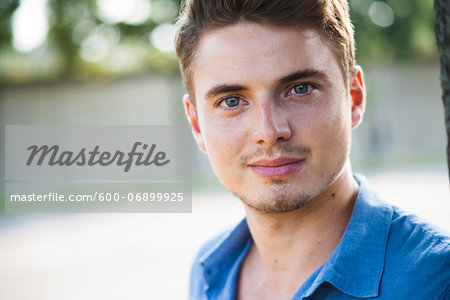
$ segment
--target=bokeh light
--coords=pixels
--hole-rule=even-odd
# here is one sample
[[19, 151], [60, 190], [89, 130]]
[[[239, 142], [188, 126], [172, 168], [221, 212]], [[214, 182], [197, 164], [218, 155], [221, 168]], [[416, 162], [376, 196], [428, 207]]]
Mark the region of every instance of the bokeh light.
[[144, 22], [150, 17], [151, 7], [150, 2], [146, 0], [125, 0], [127, 1], [119, 0], [97, 0], [97, 4], [99, 9], [98, 14], [100, 18], [104, 21], [108, 23], [116, 23], [139, 24]]
[[167, 24], [162, 24], [158, 26], [154, 29], [150, 35], [150, 40], [153, 46], [158, 50], [164, 53], [173, 53], [175, 50], [174, 46], [175, 26], [172, 24], [165, 23]]
[[14, 48], [21, 52], [29, 52], [35, 49], [41, 45], [46, 41], [48, 30], [47, 1], [48, 0], [22, 0], [20, 6], [15, 12], [12, 18], [13, 38], [13, 44]]
[[369, 16], [372, 22], [377, 25], [381, 27], [387, 27], [391, 26], [394, 22], [395, 17], [392, 9], [387, 3], [379, 1], [375, 1], [370, 5], [369, 12]]

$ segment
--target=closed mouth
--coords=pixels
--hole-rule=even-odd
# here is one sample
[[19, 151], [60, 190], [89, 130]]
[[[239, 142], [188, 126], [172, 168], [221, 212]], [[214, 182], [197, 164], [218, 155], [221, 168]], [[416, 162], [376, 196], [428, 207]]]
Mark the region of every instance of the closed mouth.
[[286, 177], [292, 175], [300, 170], [305, 163], [305, 159], [294, 158], [284, 157], [280, 157], [275, 159], [262, 159], [249, 163], [248, 167], [258, 175], [264, 177], [268, 178], [279, 177]]

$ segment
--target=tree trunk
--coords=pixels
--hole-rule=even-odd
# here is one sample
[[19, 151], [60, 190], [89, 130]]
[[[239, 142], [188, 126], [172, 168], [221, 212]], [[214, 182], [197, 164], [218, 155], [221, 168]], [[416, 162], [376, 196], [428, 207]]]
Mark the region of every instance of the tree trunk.
[[447, 160], [449, 176], [450, 179], [450, 84], [449, 80], [450, 68], [450, 0], [435, 0], [434, 7], [436, 14], [436, 35], [440, 58], [441, 66], [441, 82], [443, 93], [443, 101], [445, 113], [445, 123], [447, 134]]

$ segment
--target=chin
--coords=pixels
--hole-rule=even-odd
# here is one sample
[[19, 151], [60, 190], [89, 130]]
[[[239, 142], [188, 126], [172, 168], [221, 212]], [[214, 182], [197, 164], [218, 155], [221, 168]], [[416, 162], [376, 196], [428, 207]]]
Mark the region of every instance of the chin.
[[299, 193], [289, 192], [283, 189], [278, 189], [277, 191], [273, 191], [262, 194], [256, 195], [250, 199], [250, 198], [239, 193], [234, 191], [231, 191], [235, 196], [241, 200], [244, 204], [253, 209], [261, 213], [267, 214], [271, 214], [284, 213], [294, 211], [302, 208], [309, 204], [317, 195], [316, 193], [311, 194], [307, 193]]

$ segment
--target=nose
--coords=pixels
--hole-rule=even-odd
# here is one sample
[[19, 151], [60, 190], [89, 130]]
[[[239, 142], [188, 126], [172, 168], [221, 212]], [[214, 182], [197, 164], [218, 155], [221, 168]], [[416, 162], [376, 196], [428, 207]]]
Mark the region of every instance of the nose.
[[252, 138], [255, 143], [266, 146], [272, 146], [278, 142], [289, 139], [291, 137], [292, 133], [287, 116], [286, 108], [284, 108], [279, 105], [272, 99], [266, 99], [257, 104], [257, 108], [254, 112], [254, 118], [252, 121]]

